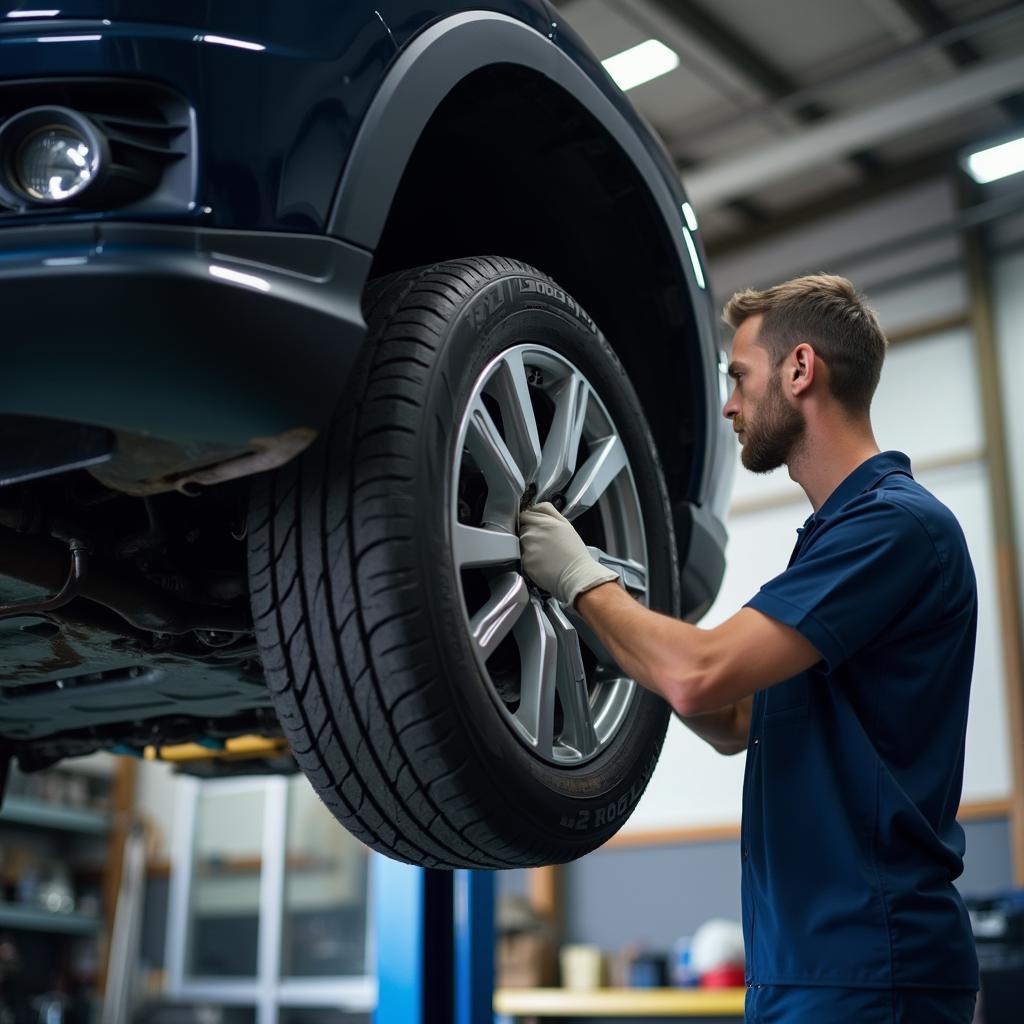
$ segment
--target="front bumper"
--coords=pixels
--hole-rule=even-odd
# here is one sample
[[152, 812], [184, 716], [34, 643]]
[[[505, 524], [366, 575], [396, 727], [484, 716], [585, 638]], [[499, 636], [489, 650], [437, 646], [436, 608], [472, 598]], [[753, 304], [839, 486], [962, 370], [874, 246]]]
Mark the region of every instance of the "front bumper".
[[111, 439], [109, 458], [91, 472], [128, 493], [145, 493], [243, 475], [281, 463], [306, 446], [328, 424], [366, 331], [359, 300], [371, 265], [371, 254], [329, 237], [143, 224], [95, 222], [10, 228], [0, 231], [0, 307], [5, 312], [0, 342], [0, 417], [29, 417], [104, 428]]

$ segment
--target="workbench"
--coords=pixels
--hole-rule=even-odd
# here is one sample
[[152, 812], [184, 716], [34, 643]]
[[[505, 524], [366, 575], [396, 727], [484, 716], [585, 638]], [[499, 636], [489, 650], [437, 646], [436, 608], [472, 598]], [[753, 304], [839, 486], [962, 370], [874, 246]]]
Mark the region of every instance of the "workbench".
[[608, 1017], [743, 1018], [746, 988], [723, 989], [677, 988], [635, 989], [625, 988], [604, 988], [587, 991], [558, 988], [528, 989], [499, 989], [494, 994], [494, 1013], [512, 1018], [521, 1017]]

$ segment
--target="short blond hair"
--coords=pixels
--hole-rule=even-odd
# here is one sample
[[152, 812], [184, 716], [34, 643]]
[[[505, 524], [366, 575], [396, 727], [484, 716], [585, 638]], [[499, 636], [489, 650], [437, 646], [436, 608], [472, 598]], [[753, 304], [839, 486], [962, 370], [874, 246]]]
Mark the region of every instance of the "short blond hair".
[[778, 367], [795, 346], [802, 343], [809, 344], [828, 367], [830, 391], [850, 414], [866, 416], [878, 383], [887, 346], [887, 342], [876, 315], [849, 280], [841, 276], [820, 273], [795, 278], [765, 290], [746, 289], [736, 292], [723, 307], [723, 320], [735, 329], [753, 315], [763, 315], [756, 342], [768, 350], [774, 368]]

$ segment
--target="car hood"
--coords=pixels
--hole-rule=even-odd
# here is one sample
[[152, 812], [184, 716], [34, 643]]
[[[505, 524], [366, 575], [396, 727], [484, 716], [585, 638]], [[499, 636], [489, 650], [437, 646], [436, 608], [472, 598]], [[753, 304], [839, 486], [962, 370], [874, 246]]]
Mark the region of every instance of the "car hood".
[[332, 35], [341, 30], [351, 34], [353, 21], [376, 19], [370, 0], [358, 0], [340, 6], [336, 0], [306, 0], [300, 5], [270, 2], [239, 4], [210, 3], [205, 0], [56, 0], [51, 4], [34, 0], [15, 0], [0, 17], [0, 32], [51, 31], [54, 27], [66, 28], [76, 24], [104, 21], [117, 25], [153, 26], [152, 33], [160, 34], [160, 25], [179, 37], [182, 30], [214, 34], [300, 52], [328, 48], [337, 43]]
[[152, 21], [170, 24], [201, 24], [206, 20], [209, 4], [204, 0], [72, 0], [65, 2], [58, 1], [52, 5], [36, 2], [23, 2], [10, 5], [5, 18], [16, 20], [35, 20], [49, 22], [59, 22], [82, 19], [101, 19], [139, 21]]

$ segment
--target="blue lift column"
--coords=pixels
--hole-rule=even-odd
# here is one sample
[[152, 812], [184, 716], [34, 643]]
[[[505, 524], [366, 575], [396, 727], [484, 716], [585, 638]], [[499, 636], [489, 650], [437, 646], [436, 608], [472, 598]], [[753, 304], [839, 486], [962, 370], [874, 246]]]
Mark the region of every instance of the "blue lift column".
[[493, 1009], [495, 946], [495, 876], [493, 872], [459, 870], [454, 873], [455, 1005], [454, 1024], [491, 1024], [494, 1018]]
[[492, 872], [415, 868], [374, 854], [371, 873], [372, 910], [374, 917], [378, 983], [378, 1003], [374, 1024], [493, 1024], [495, 878]]

